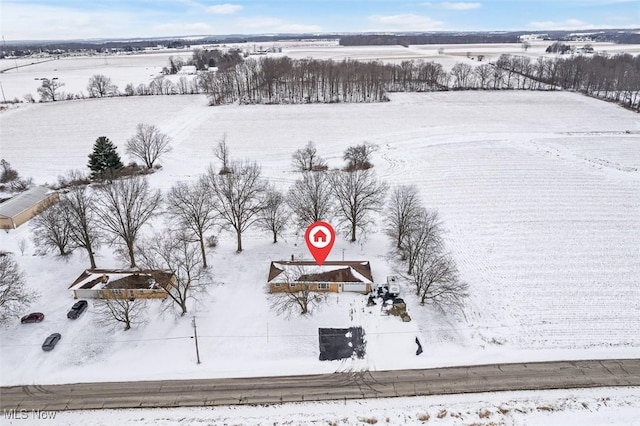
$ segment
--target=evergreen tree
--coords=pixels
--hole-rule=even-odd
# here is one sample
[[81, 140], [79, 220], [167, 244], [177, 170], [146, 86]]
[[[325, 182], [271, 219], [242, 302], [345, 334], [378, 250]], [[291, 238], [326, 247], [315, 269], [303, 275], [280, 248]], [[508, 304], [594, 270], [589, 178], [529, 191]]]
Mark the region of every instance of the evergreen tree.
[[93, 147], [93, 151], [89, 156], [89, 161], [88, 166], [92, 172], [90, 176], [94, 179], [101, 179], [105, 177], [114, 176], [123, 166], [119, 155], [117, 152], [116, 147], [107, 137], [101, 136], [96, 141]]

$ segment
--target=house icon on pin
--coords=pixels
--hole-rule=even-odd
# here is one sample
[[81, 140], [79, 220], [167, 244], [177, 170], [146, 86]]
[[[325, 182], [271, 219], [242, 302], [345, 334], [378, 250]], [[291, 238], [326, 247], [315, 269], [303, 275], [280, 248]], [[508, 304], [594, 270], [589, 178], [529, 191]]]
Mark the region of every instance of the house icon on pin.
[[321, 242], [324, 243], [327, 241], [327, 237], [328, 237], [325, 232], [320, 229], [313, 235], [313, 241], [317, 243]]

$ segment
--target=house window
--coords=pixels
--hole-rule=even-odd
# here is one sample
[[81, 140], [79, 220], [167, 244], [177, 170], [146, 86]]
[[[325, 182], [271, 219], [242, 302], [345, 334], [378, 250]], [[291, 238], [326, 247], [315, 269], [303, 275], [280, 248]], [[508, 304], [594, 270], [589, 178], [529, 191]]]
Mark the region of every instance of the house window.
[[272, 284], [276, 287], [280, 287], [281, 285], [281, 283], [274, 283]]
[[321, 290], [325, 290], [329, 289], [329, 283], [318, 283], [318, 289]]

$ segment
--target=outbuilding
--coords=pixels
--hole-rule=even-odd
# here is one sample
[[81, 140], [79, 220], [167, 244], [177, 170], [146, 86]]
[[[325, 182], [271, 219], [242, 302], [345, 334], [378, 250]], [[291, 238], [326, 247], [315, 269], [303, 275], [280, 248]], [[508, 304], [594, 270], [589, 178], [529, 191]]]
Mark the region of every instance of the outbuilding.
[[38, 186], [21, 193], [0, 204], [0, 229], [14, 229], [21, 225], [59, 201], [59, 194], [45, 187]]

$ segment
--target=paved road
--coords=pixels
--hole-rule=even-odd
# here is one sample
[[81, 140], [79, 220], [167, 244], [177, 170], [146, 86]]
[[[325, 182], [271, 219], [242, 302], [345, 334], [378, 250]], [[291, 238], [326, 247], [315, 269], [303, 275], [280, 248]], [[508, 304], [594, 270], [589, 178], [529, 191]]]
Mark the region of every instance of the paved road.
[[581, 388], [609, 386], [640, 386], [640, 359], [600, 360], [505, 364], [413, 370], [386, 371], [254, 378], [182, 380], [94, 383], [0, 387], [0, 409], [51, 410], [65, 410], [117, 408], [199, 406], [270, 403], [429, 395], [497, 391]]

